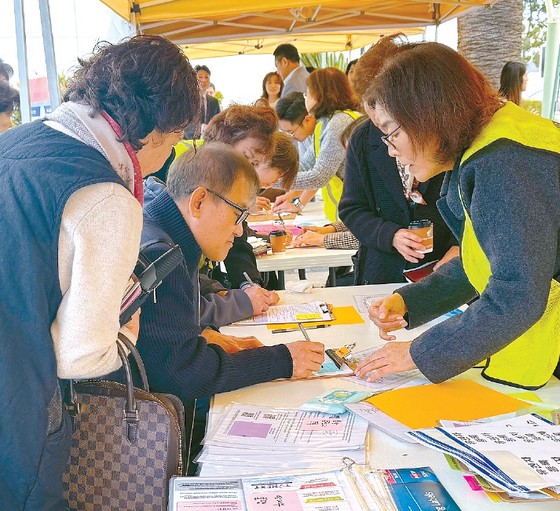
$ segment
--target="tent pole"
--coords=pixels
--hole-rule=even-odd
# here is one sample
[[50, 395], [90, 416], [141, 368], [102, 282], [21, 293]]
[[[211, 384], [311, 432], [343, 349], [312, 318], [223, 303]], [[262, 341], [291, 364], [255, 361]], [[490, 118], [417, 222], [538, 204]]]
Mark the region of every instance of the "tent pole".
[[56, 67], [52, 28], [49, 4], [48, 0], [39, 0], [42, 34], [47, 72], [48, 82], [51, 110], [54, 111], [60, 104], [59, 82]]
[[558, 13], [554, 13], [551, 2], [545, 2], [548, 19], [547, 30], [546, 50], [544, 68], [544, 77], [543, 98], [541, 116], [546, 118], [553, 119], [558, 89], [558, 82], [557, 77], [560, 40], [560, 30], [558, 17]]
[[29, 89], [28, 74], [27, 49], [26, 44], [25, 22], [23, 6], [23, 0], [14, 0], [14, 9], [16, 29], [17, 58], [18, 62], [18, 70], [20, 86], [20, 107], [22, 122], [31, 122], [30, 93]]

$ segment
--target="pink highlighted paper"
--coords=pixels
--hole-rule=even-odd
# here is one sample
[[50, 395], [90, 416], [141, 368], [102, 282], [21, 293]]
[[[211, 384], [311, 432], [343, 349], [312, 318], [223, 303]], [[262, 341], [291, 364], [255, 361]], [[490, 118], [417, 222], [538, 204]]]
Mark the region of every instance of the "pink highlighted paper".
[[303, 511], [303, 508], [295, 491], [287, 492], [278, 491], [280, 492], [271, 492], [256, 494], [251, 494], [249, 498], [247, 498], [250, 511], [276, 511], [280, 509], [288, 511]]

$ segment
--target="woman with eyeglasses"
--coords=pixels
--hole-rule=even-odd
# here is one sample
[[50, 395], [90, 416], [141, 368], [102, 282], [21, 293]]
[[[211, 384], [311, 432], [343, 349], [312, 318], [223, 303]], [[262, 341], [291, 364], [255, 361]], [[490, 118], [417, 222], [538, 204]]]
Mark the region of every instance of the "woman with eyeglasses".
[[545, 385], [557, 367], [560, 350], [560, 242], [560, 132], [554, 123], [525, 111], [511, 102], [504, 102], [491, 88], [483, 75], [454, 50], [437, 43], [421, 43], [412, 49], [393, 56], [373, 82], [370, 101], [377, 123], [386, 134], [393, 132], [390, 154], [409, 166], [410, 172], [421, 182], [446, 172], [439, 207], [446, 221], [461, 241], [461, 259], [455, 259], [418, 283], [404, 288], [371, 306], [369, 312], [385, 340], [395, 339], [389, 332], [405, 326], [415, 327], [477, 297], [465, 312], [435, 326], [411, 342], [386, 344], [357, 369], [360, 376], [374, 370], [373, 379], [392, 373], [417, 368], [430, 380], [437, 383], [457, 375], [474, 366], [483, 366], [482, 375], [490, 381], [534, 390]]
[[[356, 66], [354, 77], [354, 89], [364, 102], [366, 112], [370, 118], [356, 128], [351, 137], [346, 158], [346, 173], [343, 193], [339, 208], [341, 219], [359, 241], [359, 249], [356, 257], [354, 271], [354, 283], [360, 285], [405, 282], [403, 270], [413, 268], [431, 261], [439, 260], [438, 266], [458, 254], [457, 242], [447, 227], [435, 205], [444, 176], [435, 177], [424, 183], [417, 182], [406, 168], [389, 155], [389, 147], [395, 134], [384, 135], [375, 125], [375, 117], [366, 102], [369, 85], [389, 55], [410, 48], [413, 44], [399, 44], [399, 35], [382, 38], [379, 42], [361, 57]], [[417, 252], [424, 248], [421, 244], [421, 238], [407, 229], [412, 220], [429, 219], [434, 225], [434, 251], [424, 254]]]
[[[310, 144], [300, 159], [300, 169], [293, 186], [293, 190], [314, 190], [322, 188], [326, 215], [329, 220], [334, 221], [338, 220], [338, 204], [342, 192], [346, 151], [341, 142], [341, 133], [360, 115], [356, 111], [358, 107], [358, 101], [345, 74], [336, 68], [316, 69], [307, 80], [307, 89], [305, 95], [305, 104], [308, 114], [315, 117], [316, 123]], [[302, 197], [291, 202], [295, 195], [300, 195], [294, 192], [278, 199], [275, 204], [275, 211], [301, 211], [313, 195]]]

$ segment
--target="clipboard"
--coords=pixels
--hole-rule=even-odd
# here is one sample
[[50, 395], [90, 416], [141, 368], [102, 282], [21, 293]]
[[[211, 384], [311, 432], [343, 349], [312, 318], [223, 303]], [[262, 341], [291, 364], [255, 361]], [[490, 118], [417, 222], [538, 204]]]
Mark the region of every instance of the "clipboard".
[[265, 313], [232, 324], [232, 326], [272, 325], [285, 324], [296, 324], [300, 323], [311, 324], [318, 322], [330, 322], [336, 319], [334, 313], [333, 306], [325, 302], [317, 301], [302, 304], [292, 305], [278, 305], [270, 307]]

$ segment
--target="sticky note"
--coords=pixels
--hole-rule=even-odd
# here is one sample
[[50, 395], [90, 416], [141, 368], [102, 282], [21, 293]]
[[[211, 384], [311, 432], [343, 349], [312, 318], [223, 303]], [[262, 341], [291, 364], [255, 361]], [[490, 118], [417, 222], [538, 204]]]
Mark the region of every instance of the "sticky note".
[[467, 421], [514, 412], [527, 407], [527, 403], [513, 398], [470, 380], [463, 379], [441, 383], [393, 390], [372, 397], [366, 400], [394, 419], [412, 429], [436, 427], [438, 420], [448, 420]]
[[316, 319], [321, 319], [323, 316], [319, 313], [308, 313], [306, 314], [296, 314], [296, 319], [299, 321], [311, 320]]

